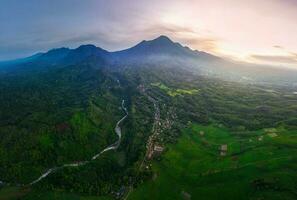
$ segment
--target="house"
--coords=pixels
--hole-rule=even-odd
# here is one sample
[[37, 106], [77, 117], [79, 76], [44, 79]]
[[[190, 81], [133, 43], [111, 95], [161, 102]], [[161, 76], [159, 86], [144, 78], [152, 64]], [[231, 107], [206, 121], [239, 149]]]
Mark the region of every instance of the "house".
[[161, 146], [155, 145], [154, 147], [154, 151], [159, 152], [163, 152], [164, 148]]
[[227, 151], [227, 146], [228, 148], [227, 144], [223, 144], [223, 146], [222, 144], [220, 150], [223, 151]]
[[161, 155], [161, 154], [164, 150], [164, 147], [163, 147], [159, 145], [154, 145], [153, 149], [152, 153], [153, 151], [152, 155], [153, 157], [157, 157]]
[[222, 156], [226, 156], [227, 155], [227, 151], [228, 147], [227, 144], [222, 144], [224, 145], [221, 145], [219, 149], [220, 151], [220, 155]]
[[182, 191], [181, 194], [184, 200], [190, 200], [191, 198], [191, 194], [187, 193], [189, 192]]

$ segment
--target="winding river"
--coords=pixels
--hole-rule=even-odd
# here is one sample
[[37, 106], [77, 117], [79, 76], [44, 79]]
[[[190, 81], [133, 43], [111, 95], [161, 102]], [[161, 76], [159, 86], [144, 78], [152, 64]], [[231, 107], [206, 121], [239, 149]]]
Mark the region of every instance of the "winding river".
[[[82, 166], [87, 164], [93, 160], [97, 159], [99, 156], [105, 152], [112, 150], [114, 150], [118, 148], [121, 142], [121, 136], [122, 136], [120, 124], [126, 119], [128, 115], [128, 111], [126, 107], [125, 106], [125, 102], [126, 101], [122, 100], [121, 108], [124, 110], [125, 114], [116, 124], [115, 129], [116, 135], [117, 133], [118, 138], [116, 142], [110, 145], [104, 149], [100, 152], [93, 156], [90, 160], [82, 161], [71, 163], [65, 164], [61, 166], [57, 166], [49, 169], [39, 177], [27, 185], [33, 185], [39, 182], [51, 174], [61, 169], [68, 167], [77, 167]], [[0, 185], [3, 184], [7, 184], [4, 182], [0, 181]]]

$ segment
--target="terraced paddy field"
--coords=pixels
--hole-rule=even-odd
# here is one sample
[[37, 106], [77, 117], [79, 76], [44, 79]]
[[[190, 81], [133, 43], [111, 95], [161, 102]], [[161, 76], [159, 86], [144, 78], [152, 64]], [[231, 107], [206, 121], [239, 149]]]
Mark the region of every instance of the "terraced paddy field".
[[165, 153], [160, 161], [154, 161], [152, 165], [153, 177], [135, 189], [129, 196], [129, 200], [140, 199], [227, 199], [267, 199], [271, 200], [276, 199], [297, 199], [297, 134], [296, 130], [290, 131], [283, 128], [271, 128], [253, 132], [247, 131], [240, 131], [234, 132], [218, 126], [203, 126], [195, 124], [186, 129], [177, 144], [168, 145]]

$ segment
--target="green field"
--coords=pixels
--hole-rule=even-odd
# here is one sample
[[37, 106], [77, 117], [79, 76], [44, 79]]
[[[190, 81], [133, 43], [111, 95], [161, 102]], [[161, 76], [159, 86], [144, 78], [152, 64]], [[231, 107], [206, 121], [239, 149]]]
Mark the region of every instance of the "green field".
[[[281, 128], [264, 130], [252, 132], [230, 132], [223, 128], [212, 126], [189, 125], [189, 128], [184, 129], [182, 136], [178, 141], [178, 143], [169, 145], [166, 152], [161, 161], [155, 161], [152, 166], [153, 177], [137, 188], [130, 194], [129, 199], [228, 199], [297, 199], [297, 174], [295, 170], [297, 166], [297, 139], [296, 132], [291, 132]], [[227, 152], [225, 156], [221, 156], [219, 148], [224, 144], [227, 144]]]
[[166, 92], [166, 94], [172, 97], [174, 97], [180, 95], [180, 96], [184, 95], [188, 95], [197, 94], [198, 92], [198, 90], [196, 89], [174, 89], [170, 88], [162, 83], [158, 82], [156, 83], [151, 83], [151, 85], [157, 87], [161, 90], [165, 92]]

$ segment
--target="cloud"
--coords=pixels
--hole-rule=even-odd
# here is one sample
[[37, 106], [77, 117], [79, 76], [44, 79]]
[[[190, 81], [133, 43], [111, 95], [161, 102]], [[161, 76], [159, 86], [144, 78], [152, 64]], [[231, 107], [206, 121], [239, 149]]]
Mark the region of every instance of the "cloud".
[[181, 40], [185, 43], [190, 45], [196, 49], [199, 50], [201, 50], [209, 52], [216, 52], [218, 49], [218, 40], [214, 38], [206, 37], [197, 37], [193, 38], [181, 38]]
[[266, 62], [275, 63], [295, 64], [297, 64], [297, 55], [295, 52], [294, 54], [284, 55], [258, 55], [256, 54], [250, 55], [250, 58], [254, 60]]
[[279, 49], [284, 49], [282, 46], [278, 45], [274, 45], [273, 47]]
[[277, 49], [279, 49], [282, 54], [283, 55], [269, 55], [257, 54], [253, 54], [249, 56], [250, 59], [257, 62], [261, 62], [273, 64], [279, 64], [296, 66], [297, 64], [297, 54], [296, 52], [288, 51], [285, 47], [278, 45], [274, 45], [273, 47]]
[[173, 34], [190, 33], [195, 33], [197, 32], [189, 27], [176, 25], [175, 24], [163, 23], [156, 23], [142, 29], [142, 32], [160, 33], [169, 34]]

